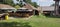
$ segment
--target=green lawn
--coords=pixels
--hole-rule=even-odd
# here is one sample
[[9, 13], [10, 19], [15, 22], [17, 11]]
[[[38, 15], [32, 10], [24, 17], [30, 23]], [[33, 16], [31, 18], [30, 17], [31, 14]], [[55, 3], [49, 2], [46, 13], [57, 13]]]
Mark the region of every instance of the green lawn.
[[[0, 25], [1, 27], [60, 27], [60, 18], [53, 18], [52, 17], [51, 18], [50, 17], [49, 18], [44, 16], [42, 17], [42, 16], [34, 16], [28, 19], [25, 19], [25, 18], [15, 18], [16, 19], [2, 20], [0, 21]], [[18, 24], [20, 24], [19, 26], [9, 26], [9, 24], [12, 25], [14, 23], [15, 25], [16, 23], [14, 23], [14, 22], [18, 22], [18, 24], [17, 24], [18, 25]], [[24, 25], [24, 22], [26, 25]], [[21, 25], [20, 23], [22, 23]], [[23, 24], [24, 26], [22, 26]], [[5, 24], [5, 26], [4, 25]], [[3, 22], [3, 23], [2, 22]], [[13, 23], [12, 22], [13, 22]], [[2, 24], [3, 24], [3, 25]], [[2, 26], [1, 25], [2, 25]], [[8, 26], [7, 26], [8, 25]]]

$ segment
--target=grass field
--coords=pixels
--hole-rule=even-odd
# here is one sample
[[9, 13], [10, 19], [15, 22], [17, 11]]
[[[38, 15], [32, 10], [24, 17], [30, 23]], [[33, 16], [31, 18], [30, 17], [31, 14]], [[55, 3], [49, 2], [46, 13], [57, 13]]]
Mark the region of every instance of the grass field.
[[[28, 19], [25, 18], [15, 18], [16, 19], [2, 20], [0, 21], [0, 25], [1, 27], [60, 27], [60, 18], [46, 17], [44, 16], [42, 17], [42, 16], [34, 16]], [[9, 26], [12, 25], [14, 23], [15, 25], [19, 25], [19, 26]], [[15, 23], [14, 22], [18, 22], [18, 24]], [[23, 24], [24, 26], [22, 26]], [[19, 24], [22, 23], [22, 24]], [[24, 23], [25, 23], [25, 26]], [[6, 24], [4, 25], [4, 24]], [[9, 25], [7, 26], [7, 25]], [[13, 22], [13, 23], [12, 23]], [[3, 25], [2, 25], [3, 24]], [[9, 24], [10, 24], [10, 25]]]

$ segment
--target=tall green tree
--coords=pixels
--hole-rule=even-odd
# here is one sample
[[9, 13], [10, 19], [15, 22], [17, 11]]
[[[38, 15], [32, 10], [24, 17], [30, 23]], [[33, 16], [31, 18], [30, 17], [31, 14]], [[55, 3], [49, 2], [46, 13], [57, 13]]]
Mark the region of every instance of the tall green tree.
[[[18, 1], [19, 3], [16, 3], [21, 7], [24, 5], [23, 2], [28, 3], [37, 8], [38, 6], [36, 2], [31, 2], [31, 0], [22, 0], [24, 1], [20, 0], [15, 0]], [[19, 1], [20, 1], [21, 2], [19, 2]]]
[[31, 0], [22, 0], [27, 3], [32, 3]]
[[0, 2], [3, 2], [3, 0], [0, 0]]
[[50, 6], [55, 6], [55, 4], [51, 4]]
[[31, 5], [37, 8], [38, 6], [36, 2], [32, 2]]
[[35, 7], [39, 7], [38, 6], [36, 2], [31, 2], [31, 0], [25, 0], [21, 1], [23, 0], [19, 1], [21, 0], [15, 0], [19, 2], [20, 3], [14, 4], [13, 0], [0, 0], [0, 3], [7, 4], [13, 6], [14, 6], [18, 4], [21, 8], [23, 5], [23, 1], [26, 3], [28, 3]]
[[31, 0], [22, 0], [27, 3], [28, 3], [37, 8], [38, 6], [36, 2], [31, 2]]
[[3, 0], [0, 0], [0, 3], [3, 3]]
[[17, 0], [15, 1], [20, 2], [15, 5], [20, 5], [18, 6], [23, 7], [23, 1], [21, 0]]
[[4, 3], [5, 4], [12, 5], [13, 7], [14, 3], [13, 0], [5, 0]]
[[37, 8], [38, 6], [36, 2], [31, 2], [31, 0], [22, 0], [27, 3], [28, 3]]
[[15, 0], [18, 1], [20, 0]]
[[15, 5], [13, 1], [14, 0], [0, 0], [1, 2], [0, 3], [5, 4], [11, 5], [14, 6]]

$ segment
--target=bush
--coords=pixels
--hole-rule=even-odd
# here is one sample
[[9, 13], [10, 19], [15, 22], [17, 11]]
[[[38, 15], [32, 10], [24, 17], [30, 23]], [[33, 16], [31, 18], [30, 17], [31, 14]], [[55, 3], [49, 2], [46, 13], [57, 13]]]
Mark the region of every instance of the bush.
[[45, 18], [47, 17], [42, 14], [39, 14], [39, 16], [35, 15], [36, 16], [32, 16], [32, 18]]
[[0, 22], [0, 27], [31, 27], [29, 24], [29, 22], [23, 22], [25, 23], [19, 22]]

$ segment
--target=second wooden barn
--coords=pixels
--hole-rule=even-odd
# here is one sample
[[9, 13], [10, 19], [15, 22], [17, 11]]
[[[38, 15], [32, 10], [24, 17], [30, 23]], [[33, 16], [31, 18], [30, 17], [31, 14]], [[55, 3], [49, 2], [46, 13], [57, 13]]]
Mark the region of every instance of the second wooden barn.
[[23, 17], [28, 17], [34, 15], [39, 15], [39, 11], [37, 10], [38, 9], [33, 6], [27, 3], [23, 6], [23, 7], [18, 9], [16, 12], [17, 13], [21, 13], [16, 15]]

